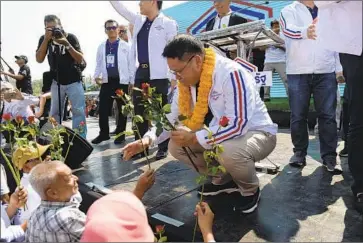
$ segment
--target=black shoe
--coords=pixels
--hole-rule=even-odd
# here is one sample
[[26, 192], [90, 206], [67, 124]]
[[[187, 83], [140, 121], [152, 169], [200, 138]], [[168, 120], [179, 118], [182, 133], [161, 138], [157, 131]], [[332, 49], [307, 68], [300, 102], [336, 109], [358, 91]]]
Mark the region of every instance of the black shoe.
[[339, 156], [342, 157], [348, 157], [348, 150], [345, 146], [344, 149], [339, 152]]
[[242, 196], [241, 200], [238, 204], [237, 208], [243, 212], [241, 213], [249, 214], [247, 213], [252, 213], [257, 208], [261, 193], [259, 187], [257, 191], [254, 195], [250, 196]]
[[121, 136], [119, 137], [114, 140], [114, 144], [117, 145], [118, 145], [122, 144], [126, 142], [125, 137]]
[[297, 153], [295, 153], [290, 160], [290, 166], [294, 167], [301, 168], [305, 166], [306, 166], [306, 160], [305, 156], [303, 157], [297, 155]]
[[92, 142], [92, 144], [98, 144], [104, 141], [106, 141], [110, 139], [110, 137], [108, 136], [104, 136], [100, 135], [98, 136], [90, 142]]
[[335, 175], [337, 175], [342, 174], [342, 170], [338, 168], [336, 168], [336, 162], [323, 161], [323, 165], [326, 167], [327, 171]]
[[356, 210], [360, 213], [363, 214], [363, 193], [359, 193], [361, 194], [357, 194], [359, 195], [355, 197], [355, 202], [354, 202]]
[[232, 179], [232, 181], [222, 185], [215, 185], [211, 183], [208, 183], [204, 185], [204, 192], [202, 193], [202, 186], [198, 188], [198, 193], [201, 194], [203, 194], [203, 196], [213, 196], [217, 195], [221, 193], [230, 193], [239, 191], [239, 189], [235, 182]]
[[156, 154], [155, 158], [156, 160], [160, 160], [166, 158], [168, 156], [168, 152], [166, 151], [162, 151], [164, 150], [159, 149]]

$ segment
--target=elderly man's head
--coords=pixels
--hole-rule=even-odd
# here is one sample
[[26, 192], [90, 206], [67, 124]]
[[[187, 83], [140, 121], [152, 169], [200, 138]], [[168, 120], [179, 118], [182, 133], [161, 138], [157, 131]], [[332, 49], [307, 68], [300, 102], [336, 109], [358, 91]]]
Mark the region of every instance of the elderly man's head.
[[40, 196], [44, 201], [61, 202], [69, 202], [73, 196], [78, 193], [78, 177], [72, 174], [71, 169], [61, 161], [50, 161], [52, 162], [42, 163], [33, 168], [30, 173], [30, 177], [29, 181], [34, 189]]

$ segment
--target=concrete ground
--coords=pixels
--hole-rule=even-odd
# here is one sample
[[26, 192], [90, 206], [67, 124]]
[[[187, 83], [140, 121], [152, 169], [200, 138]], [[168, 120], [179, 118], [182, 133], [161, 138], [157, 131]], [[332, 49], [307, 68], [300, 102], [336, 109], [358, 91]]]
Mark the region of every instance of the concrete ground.
[[[267, 158], [272, 162], [281, 165], [279, 173], [275, 175], [259, 173], [262, 197], [257, 211], [249, 215], [242, 215], [235, 208], [228, 210], [229, 206], [237, 202], [239, 198], [215, 199], [210, 199], [215, 211], [215, 225], [214, 230], [218, 241], [243, 241], [248, 242], [271, 241], [324, 242], [354, 241], [359, 242], [363, 241], [363, 219], [353, 208], [350, 187], [351, 179], [346, 159], [337, 160], [345, 172], [341, 175], [331, 176], [321, 165], [318, 139], [311, 135], [306, 167], [302, 169], [291, 168], [288, 164], [289, 160], [292, 155], [292, 146], [288, 129], [279, 129], [277, 144], [275, 151]], [[150, 217], [158, 220], [166, 225], [166, 230], [178, 234], [179, 240], [190, 241], [195, 220], [193, 213], [194, 208], [199, 199], [196, 192], [197, 187], [195, 180], [197, 174], [192, 170], [170, 156], [163, 160], [153, 162], [152, 166], [156, 171], [157, 176], [155, 185], [145, 196], [143, 201], [147, 208]], [[144, 160], [132, 161], [123, 161], [120, 154], [122, 145], [114, 145], [112, 139], [99, 145], [95, 146], [92, 155], [83, 163], [86, 169], [76, 172], [82, 182], [89, 182], [115, 190], [132, 190], [140, 174], [148, 167]], [[88, 140], [92, 139], [98, 135], [98, 119], [88, 118]], [[266, 159], [261, 163], [271, 164]], [[167, 219], [161, 219], [160, 215], [168, 217]], [[338, 151], [343, 147], [340, 143]], [[128, 141], [132, 140], [131, 136]]]

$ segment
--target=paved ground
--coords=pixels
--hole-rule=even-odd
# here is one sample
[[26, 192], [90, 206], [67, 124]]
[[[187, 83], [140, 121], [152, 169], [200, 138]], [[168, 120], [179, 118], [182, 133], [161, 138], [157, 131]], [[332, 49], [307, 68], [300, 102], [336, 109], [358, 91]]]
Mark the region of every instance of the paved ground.
[[[314, 135], [310, 135], [310, 144], [306, 167], [302, 170], [289, 167], [288, 161], [292, 154], [289, 130], [280, 129], [278, 136], [276, 150], [267, 158], [273, 162], [281, 165], [280, 171], [277, 175], [259, 174], [261, 185], [262, 198], [258, 209], [255, 213], [248, 215], [241, 215], [235, 208], [228, 210], [229, 206], [237, 202], [237, 198], [212, 199], [211, 203], [216, 211], [215, 226], [216, 237], [220, 241], [244, 241], [248, 242], [263, 241], [288, 241], [311, 242], [322, 241], [327, 242], [350, 241], [363, 242], [363, 228], [362, 217], [352, 207], [352, 199], [349, 185], [351, 181], [346, 159], [338, 160], [344, 171], [343, 175], [332, 176], [323, 169], [320, 162], [318, 142]], [[145, 195], [144, 201], [150, 215], [160, 219], [156, 214], [167, 216], [182, 223], [182, 226], [175, 227], [175, 223], [169, 221], [165, 223], [169, 231], [181, 235], [179, 239], [190, 240], [194, 224], [193, 209], [199, 199], [195, 190], [197, 186], [195, 182], [196, 173], [170, 156], [164, 160], [153, 162], [151, 166], [157, 170], [157, 180], [155, 186]], [[139, 176], [147, 166], [145, 161], [122, 161], [120, 154], [121, 146], [115, 146], [111, 140], [96, 146], [92, 154], [84, 164], [86, 169], [77, 173], [82, 181], [94, 183], [114, 190], [121, 189], [132, 190]], [[95, 137], [98, 131], [97, 119], [88, 119], [89, 136], [89, 140]], [[267, 160], [261, 163], [269, 164]]]

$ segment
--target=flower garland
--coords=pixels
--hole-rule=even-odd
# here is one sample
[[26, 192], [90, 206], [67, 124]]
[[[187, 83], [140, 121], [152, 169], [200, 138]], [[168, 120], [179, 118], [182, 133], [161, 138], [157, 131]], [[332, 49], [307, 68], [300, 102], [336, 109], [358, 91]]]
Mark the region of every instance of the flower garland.
[[179, 109], [179, 113], [188, 118], [181, 122], [193, 131], [198, 131], [203, 127], [206, 114], [208, 113], [208, 101], [209, 95], [212, 85], [213, 74], [215, 66], [216, 59], [216, 55], [211, 48], [205, 48], [205, 56], [202, 68], [200, 83], [198, 90], [198, 94], [197, 101], [193, 110], [191, 110], [192, 104], [192, 99], [190, 87], [179, 82], [178, 83], [179, 94], [178, 103]]

